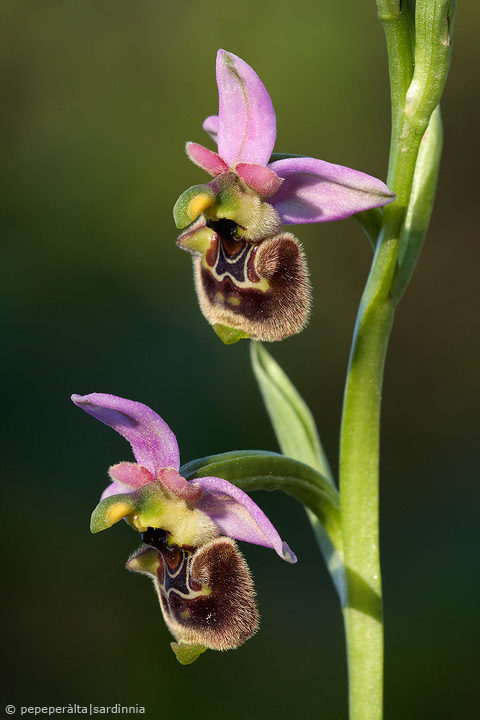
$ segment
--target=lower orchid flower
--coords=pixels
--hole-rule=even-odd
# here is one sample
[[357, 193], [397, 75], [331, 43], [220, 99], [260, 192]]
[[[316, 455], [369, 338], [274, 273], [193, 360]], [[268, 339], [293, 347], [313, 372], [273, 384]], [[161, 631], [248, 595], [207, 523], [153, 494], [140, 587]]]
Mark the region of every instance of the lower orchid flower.
[[143, 404], [107, 394], [95, 393], [84, 396], [72, 395], [73, 403], [118, 432], [130, 443], [136, 462], [121, 462], [108, 469], [111, 482], [104, 491], [91, 519], [91, 531], [97, 533], [124, 518], [141, 536], [143, 546], [128, 559], [127, 568], [150, 576], [153, 580], [165, 621], [176, 642], [171, 644], [182, 665], [193, 662], [204, 649], [226, 650], [238, 647], [256, 632], [259, 620], [253, 583], [248, 567], [234, 540], [240, 540], [274, 549], [281, 558], [291, 563], [296, 562], [296, 557], [258, 506], [240, 489], [220, 477], [205, 477], [187, 481], [179, 474], [180, 462], [177, 441], [169, 426], [152, 410]]
[[174, 208], [174, 217], [177, 227], [185, 230], [178, 239], [178, 245], [193, 254], [195, 284], [201, 310], [224, 342], [234, 342], [242, 337], [270, 341], [279, 340], [299, 332], [306, 325], [310, 308], [308, 271], [301, 247], [294, 235], [280, 231], [282, 224], [316, 223], [343, 219], [360, 212], [392, 202], [396, 197], [382, 181], [358, 171], [312, 158], [288, 154], [272, 154], [276, 138], [276, 118], [269, 94], [254, 70], [238, 57], [219, 49], [216, 68], [219, 97], [219, 115], [207, 118], [203, 127], [218, 144], [218, 153], [192, 142], [187, 143], [186, 150], [190, 159], [215, 178], [210, 183], [191, 187], [181, 195]]

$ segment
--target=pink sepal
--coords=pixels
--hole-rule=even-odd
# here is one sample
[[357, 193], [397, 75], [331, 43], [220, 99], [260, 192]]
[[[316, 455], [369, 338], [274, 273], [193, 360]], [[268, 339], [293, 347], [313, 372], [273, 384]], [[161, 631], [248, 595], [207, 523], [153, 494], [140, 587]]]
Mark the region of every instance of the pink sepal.
[[240, 162], [254, 163], [266, 166], [273, 150], [276, 136], [276, 119], [271, 99], [264, 85], [253, 69], [240, 58], [223, 50], [217, 52], [216, 72], [219, 97], [218, 132], [218, 153], [231, 167]]
[[107, 486], [103, 492], [100, 497], [100, 502], [106, 498], [115, 495], [121, 495], [132, 491], [121, 484], [114, 482]]
[[207, 117], [202, 126], [203, 130], [208, 133], [211, 138], [217, 143], [218, 130], [219, 124], [219, 120], [218, 115], [214, 115], [216, 116], [211, 116]]
[[130, 443], [137, 463], [146, 468], [155, 476], [159, 469], [163, 467], [173, 467], [178, 469], [180, 465], [179, 451], [175, 436], [165, 421], [156, 413], [144, 404], [109, 394], [99, 393], [94, 393], [83, 396], [73, 394], [71, 400], [86, 412], [112, 428], [125, 438]]

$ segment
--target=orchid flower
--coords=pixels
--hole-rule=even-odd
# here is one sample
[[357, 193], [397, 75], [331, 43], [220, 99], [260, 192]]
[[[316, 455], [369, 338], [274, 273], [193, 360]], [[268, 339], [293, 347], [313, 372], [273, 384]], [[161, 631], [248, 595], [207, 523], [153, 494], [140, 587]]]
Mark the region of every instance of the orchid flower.
[[221, 650], [236, 648], [257, 632], [258, 620], [253, 582], [248, 567], [233, 540], [240, 540], [274, 549], [281, 558], [291, 563], [296, 562], [296, 557], [258, 506], [240, 489], [220, 477], [205, 477], [187, 481], [179, 474], [180, 460], [176, 437], [162, 418], [144, 404], [106, 394], [94, 393], [84, 396], [72, 395], [73, 402], [92, 416], [114, 429], [130, 443], [136, 462], [120, 462], [109, 469], [110, 483], [104, 491], [91, 519], [91, 531], [97, 533], [124, 518], [141, 536], [144, 545], [128, 559], [127, 568], [150, 576], [153, 580], [166, 624], [177, 641], [172, 646], [182, 664], [190, 663], [207, 648]]
[[218, 144], [218, 153], [191, 141], [185, 148], [190, 159], [214, 178], [210, 183], [192, 187], [182, 194], [173, 209], [177, 228], [185, 229], [178, 239], [178, 245], [192, 253], [197, 294], [202, 312], [225, 342], [234, 342], [242, 337], [270, 341], [283, 339], [300, 331], [308, 319], [310, 304], [308, 273], [302, 249], [293, 234], [281, 232], [282, 224], [317, 223], [343, 219], [362, 211], [390, 203], [396, 197], [383, 182], [361, 172], [313, 158], [290, 155], [272, 155], [276, 137], [276, 118], [269, 94], [254, 70], [241, 59], [223, 50], [218, 50], [216, 68], [219, 97], [219, 114], [206, 118], [203, 127]]

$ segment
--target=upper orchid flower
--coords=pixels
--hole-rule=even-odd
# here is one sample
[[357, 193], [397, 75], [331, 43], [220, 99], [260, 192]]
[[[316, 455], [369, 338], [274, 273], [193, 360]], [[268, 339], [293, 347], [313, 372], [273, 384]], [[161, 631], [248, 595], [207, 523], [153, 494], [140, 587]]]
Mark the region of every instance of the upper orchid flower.
[[109, 469], [111, 482], [103, 493], [99, 504], [92, 514], [91, 532], [99, 532], [124, 518], [140, 534], [144, 545], [128, 560], [127, 568], [152, 576], [165, 621], [178, 643], [171, 643], [180, 661], [185, 664], [192, 661], [207, 648], [223, 650], [237, 647], [254, 634], [259, 624], [253, 584], [248, 567], [232, 538], [272, 548], [284, 560], [296, 563], [296, 557], [258, 506], [240, 489], [220, 477], [204, 477], [189, 481], [180, 476], [179, 451], [175, 436], [166, 423], [152, 410], [143, 404], [106, 394], [94, 393], [86, 396], [72, 395], [74, 403], [125, 437], [131, 445], [136, 463], [120, 462]]
[[[343, 219], [364, 210], [385, 205], [395, 198], [383, 182], [361, 172], [312, 158], [290, 155], [272, 156], [276, 135], [276, 118], [269, 94], [254, 70], [241, 59], [223, 50], [218, 51], [216, 68], [219, 97], [219, 115], [206, 118], [203, 127], [217, 141], [218, 153], [190, 141], [186, 147], [188, 157], [215, 178], [210, 183], [189, 188], [177, 201], [173, 213], [178, 228], [187, 228], [177, 243], [194, 254], [195, 281], [201, 309], [222, 338], [231, 341], [243, 336], [259, 340], [278, 340], [301, 331], [308, 317], [310, 302], [307, 270], [302, 251], [295, 237], [289, 233], [281, 233], [281, 224], [316, 223]], [[234, 330], [229, 336], [226, 327]]]

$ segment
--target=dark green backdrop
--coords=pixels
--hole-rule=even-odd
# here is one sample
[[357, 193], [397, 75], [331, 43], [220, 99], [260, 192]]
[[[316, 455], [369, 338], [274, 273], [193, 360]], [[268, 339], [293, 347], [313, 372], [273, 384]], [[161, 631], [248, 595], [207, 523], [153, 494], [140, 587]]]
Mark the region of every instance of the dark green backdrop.
[[[105, 484], [108, 465], [132, 458], [126, 442], [69, 403], [70, 393], [109, 392], [146, 402], [159, 412], [178, 435], [183, 461], [236, 448], [277, 448], [249, 368], [247, 342], [223, 347], [197, 310], [188, 255], [176, 249], [171, 209], [180, 192], [207, 177], [187, 160], [182, 148], [187, 140], [210, 144], [200, 127], [204, 117], [217, 111], [214, 61], [219, 46], [239, 55], [257, 70], [270, 92], [279, 118], [277, 150], [310, 155], [385, 177], [389, 137], [389, 102], [385, 44], [373, 0], [295, 0], [179, 0], [174, 3], [150, 0], [3, 0], [0, 27], [3, 186], [1, 204], [2, 266], [3, 492], [2, 543], [4, 589], [2, 705], [138, 704], [146, 707], [148, 717], [311, 718], [346, 720], [346, 683], [341, 618], [333, 590], [301, 507], [283, 495], [255, 495], [300, 558], [293, 568], [263, 548], [243, 546], [255, 576], [262, 615], [262, 631], [237, 652], [204, 654], [194, 666], [183, 668], [176, 661], [149, 581], [122, 570], [138, 539], [124, 523], [99, 536], [89, 535], [89, 516]], [[386, 707], [389, 720], [472, 717], [478, 709], [478, 536], [479, 274], [478, 213], [478, 101], [477, 9], [459, 8], [453, 62], [444, 102], [446, 144], [435, 213], [423, 256], [396, 319], [387, 366], [384, 396], [382, 472], [382, 531], [386, 632]], [[336, 462], [342, 390], [356, 308], [370, 263], [370, 247], [353, 219], [338, 224], [296, 228], [310, 262], [315, 301], [312, 321], [302, 335], [270, 348], [311, 405], [333, 466]]]

